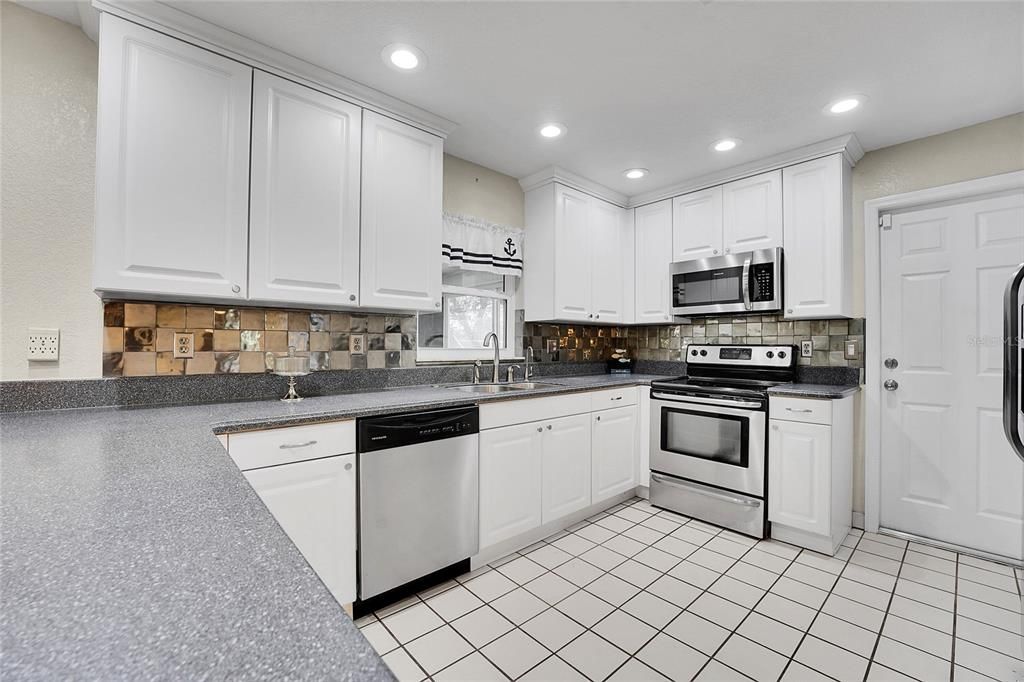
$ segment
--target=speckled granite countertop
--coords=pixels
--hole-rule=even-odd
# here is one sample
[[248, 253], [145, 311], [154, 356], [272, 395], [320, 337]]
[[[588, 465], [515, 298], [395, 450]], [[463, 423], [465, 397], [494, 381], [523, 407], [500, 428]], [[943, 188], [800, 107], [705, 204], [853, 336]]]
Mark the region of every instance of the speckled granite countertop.
[[84, 677], [93, 679], [184, 678], [284, 678], [354, 680], [392, 680], [390, 672], [285, 535], [212, 434], [320, 421], [647, 383], [659, 377], [641, 375], [538, 378], [558, 386], [509, 395], [479, 395], [428, 386], [312, 398], [292, 406], [273, 401], [152, 408], [99, 408], [0, 415], [0, 516], [4, 532], [0, 571], [1, 678], [17, 679]]
[[794, 383], [792, 384], [784, 384], [772, 387], [768, 391], [770, 395], [824, 399], [839, 399], [857, 393], [861, 387], [857, 385], [836, 385]]

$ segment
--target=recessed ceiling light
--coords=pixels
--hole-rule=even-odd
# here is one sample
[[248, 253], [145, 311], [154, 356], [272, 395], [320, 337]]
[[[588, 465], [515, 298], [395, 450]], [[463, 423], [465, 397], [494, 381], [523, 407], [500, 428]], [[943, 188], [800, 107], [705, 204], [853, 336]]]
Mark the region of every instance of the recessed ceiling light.
[[729, 151], [735, 149], [740, 144], [740, 140], [733, 138], [727, 138], [716, 141], [712, 145], [712, 149], [716, 151], [723, 152]]
[[425, 63], [425, 56], [420, 50], [410, 45], [397, 43], [386, 46], [381, 54], [383, 61], [390, 67], [396, 70], [405, 72], [414, 71], [422, 68]]
[[625, 171], [624, 172], [625, 177], [629, 179], [640, 179], [648, 175], [649, 171], [644, 168], [632, 168]]
[[835, 114], [841, 114], [850, 112], [859, 107], [863, 102], [865, 97], [861, 95], [847, 95], [828, 104], [825, 108], [826, 113]]
[[564, 125], [557, 123], [545, 123], [539, 130], [540, 136], [547, 138], [556, 138], [565, 134], [566, 130]]

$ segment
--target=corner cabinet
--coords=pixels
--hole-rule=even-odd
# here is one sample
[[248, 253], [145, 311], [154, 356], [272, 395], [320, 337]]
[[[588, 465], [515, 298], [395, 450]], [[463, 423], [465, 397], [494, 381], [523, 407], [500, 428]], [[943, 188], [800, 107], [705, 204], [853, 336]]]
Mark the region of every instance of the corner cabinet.
[[523, 281], [525, 314], [528, 321], [540, 320], [624, 324], [633, 322], [633, 297], [626, 294], [633, 286], [634, 274], [632, 225], [625, 209], [556, 182], [552, 182], [526, 192], [526, 252]]
[[673, 235], [673, 206], [671, 200], [668, 199], [634, 209], [635, 275], [635, 322], [641, 324], [667, 323], [672, 321], [669, 271], [672, 261]]
[[287, 80], [257, 71], [253, 82], [253, 106], [249, 270], [249, 297], [257, 301], [345, 306], [357, 305], [359, 283], [359, 239], [361, 108]]
[[783, 170], [783, 187], [785, 298], [785, 317], [792, 319], [853, 317], [852, 288], [852, 241], [851, 168], [841, 153], [829, 156], [788, 167]]
[[362, 193], [360, 259], [360, 305], [371, 308], [432, 311], [441, 309], [441, 277], [443, 141], [438, 137], [374, 112], [364, 110], [362, 132]]
[[252, 67], [103, 13], [100, 27], [96, 178], [97, 193], [93, 288], [104, 292], [234, 299], [245, 299], [249, 190], [249, 138]]
[[773, 538], [833, 556], [851, 528], [852, 503], [853, 397], [830, 400], [770, 396], [769, 405], [768, 472], [768, 514]]

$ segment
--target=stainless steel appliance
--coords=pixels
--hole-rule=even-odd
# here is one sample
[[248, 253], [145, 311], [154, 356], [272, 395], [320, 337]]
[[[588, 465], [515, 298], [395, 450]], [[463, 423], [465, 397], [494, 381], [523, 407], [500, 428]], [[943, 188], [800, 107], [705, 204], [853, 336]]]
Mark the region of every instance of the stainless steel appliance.
[[[1020, 264], [1008, 281], [1004, 294], [1003, 347], [1004, 351], [1003, 366], [1003, 423], [1005, 435], [1016, 455], [1024, 462], [1024, 383], [1022, 374], [1024, 365], [1024, 264]], [[1024, 573], [1016, 571], [1020, 595], [1022, 632], [1024, 632]], [[1021, 638], [1021, 652], [1024, 653], [1024, 638]]]
[[670, 267], [672, 314], [678, 316], [711, 314], [778, 311], [782, 309], [783, 287], [783, 251], [781, 247], [673, 263]]
[[766, 537], [767, 390], [772, 386], [793, 381], [795, 377], [795, 350], [793, 346], [737, 346], [689, 345], [686, 350], [688, 375], [677, 379], [653, 382], [651, 389], [650, 501], [654, 505], [757, 537]]
[[359, 598], [361, 602], [391, 592], [423, 577], [464, 562], [478, 551], [478, 528], [479, 414], [476, 406], [361, 419], [357, 424], [357, 440], [359, 487]]

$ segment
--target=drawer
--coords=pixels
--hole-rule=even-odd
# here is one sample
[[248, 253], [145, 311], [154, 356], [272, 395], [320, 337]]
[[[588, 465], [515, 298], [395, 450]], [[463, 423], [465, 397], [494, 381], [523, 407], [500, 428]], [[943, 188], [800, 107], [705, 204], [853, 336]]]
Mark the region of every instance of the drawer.
[[832, 401], [827, 399], [819, 399], [780, 397], [771, 396], [769, 405], [771, 418], [792, 421], [828, 425], [832, 423]]
[[632, 405], [637, 404], [638, 388], [634, 386], [628, 387], [602, 390], [593, 392], [589, 394], [591, 398], [591, 411], [596, 411]]
[[[484, 402], [479, 408], [481, 430], [587, 413], [591, 412], [591, 393], [574, 393], [563, 395], [533, 398], [524, 398], [505, 401]], [[618, 401], [611, 405], [619, 405]]]
[[355, 452], [356, 432], [354, 419], [337, 422], [307, 425], [233, 434], [228, 435], [228, 452], [239, 468], [244, 471], [252, 469], [351, 453]]

